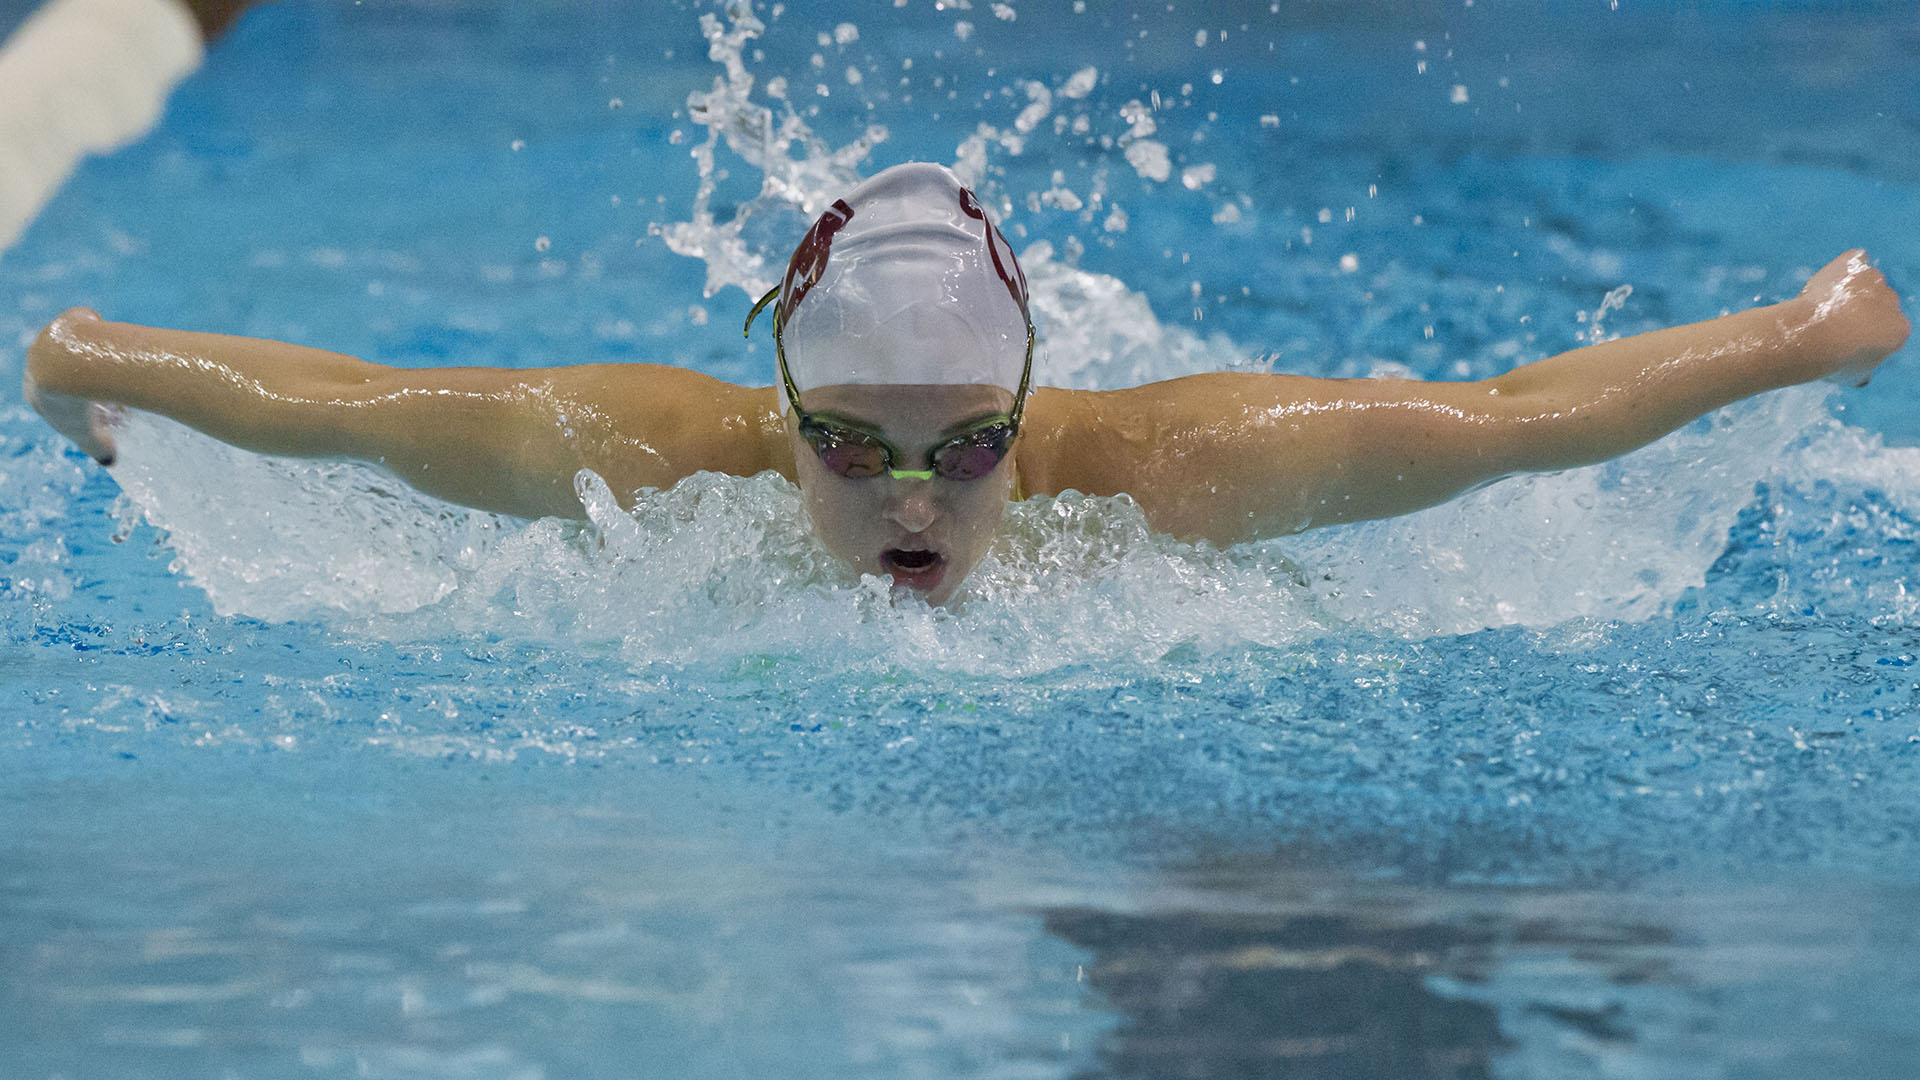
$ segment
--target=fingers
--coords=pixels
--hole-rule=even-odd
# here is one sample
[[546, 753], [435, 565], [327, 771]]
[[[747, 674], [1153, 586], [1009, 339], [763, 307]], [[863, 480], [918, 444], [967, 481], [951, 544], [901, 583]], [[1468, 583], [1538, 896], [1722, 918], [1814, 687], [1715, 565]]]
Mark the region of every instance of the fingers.
[[1902, 311], [1900, 299], [1863, 249], [1852, 249], [1831, 261], [1810, 279], [1798, 298], [1783, 307], [1794, 312], [1794, 334], [1805, 334], [1802, 342], [1822, 370], [1817, 376], [1843, 385], [1866, 386], [1877, 365], [1904, 344], [1910, 333], [1910, 323]]
[[113, 435], [123, 412], [120, 407], [100, 402], [88, 402], [88, 431], [94, 445], [81, 447], [103, 467], [113, 466], [117, 456]]
[[74, 307], [62, 312], [30, 344], [22, 374], [23, 393], [28, 404], [42, 415], [50, 425], [102, 465], [112, 465], [117, 455], [113, 436], [123, 411], [117, 406], [49, 388], [44, 382], [55, 382], [86, 357], [86, 351], [76, 345], [76, 332], [83, 333], [103, 320], [90, 308]]
[[25, 381], [27, 401], [53, 428], [102, 465], [111, 465], [116, 457], [114, 434], [122, 411], [117, 407], [47, 390], [36, 386], [30, 375]]

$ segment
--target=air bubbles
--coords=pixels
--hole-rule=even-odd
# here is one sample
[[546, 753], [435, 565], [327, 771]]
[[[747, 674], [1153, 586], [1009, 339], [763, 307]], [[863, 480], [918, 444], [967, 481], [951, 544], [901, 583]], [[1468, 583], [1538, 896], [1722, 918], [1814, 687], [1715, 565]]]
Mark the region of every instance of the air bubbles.
[[1090, 66], [1079, 69], [1056, 91], [1059, 97], [1075, 100], [1085, 98], [1097, 84], [1099, 74], [1097, 68]]
[[1141, 177], [1162, 183], [1171, 176], [1171, 164], [1167, 148], [1162, 144], [1152, 139], [1139, 139], [1128, 144], [1124, 151], [1125, 158]]

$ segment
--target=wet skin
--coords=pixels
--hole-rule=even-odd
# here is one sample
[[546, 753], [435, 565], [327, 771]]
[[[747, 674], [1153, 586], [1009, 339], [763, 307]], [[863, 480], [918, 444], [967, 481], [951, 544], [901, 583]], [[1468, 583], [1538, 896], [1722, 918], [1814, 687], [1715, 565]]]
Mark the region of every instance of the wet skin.
[[[61, 315], [28, 347], [24, 396], [57, 429], [103, 463], [113, 457], [111, 406], [156, 411], [247, 450], [293, 456], [340, 456], [378, 463], [421, 490], [456, 503], [519, 516], [583, 516], [574, 477], [591, 468], [618, 494], [671, 486], [697, 470], [749, 475], [772, 469], [800, 484], [816, 528], [830, 548], [861, 572], [886, 573], [937, 602], [950, 596], [988, 547], [1018, 473], [1025, 493], [1131, 494], [1155, 529], [1180, 538], [1226, 544], [1418, 510], [1505, 475], [1582, 466], [1633, 450], [1709, 411], [1764, 390], [1825, 378], [1861, 385], [1910, 332], [1898, 297], [1858, 249], [1831, 261], [1795, 298], [1714, 319], [1572, 350], [1478, 382], [1346, 379], [1216, 372], [1110, 391], [1035, 389], [1011, 458], [978, 481], [832, 477], [782, 418], [775, 388], [735, 386], [683, 368], [633, 363], [530, 369], [399, 369], [287, 343], [111, 323], [80, 307]], [[925, 451], [984, 414], [1007, 409], [1011, 395], [991, 387], [822, 387], [805, 394], [806, 407], [868, 424], [910, 457], [901, 470], [925, 469]]]
[[[968, 481], [941, 478], [843, 477], [825, 468], [790, 416], [786, 426], [795, 475], [815, 532], [832, 552], [858, 572], [887, 576], [936, 604], [947, 601], [990, 547], [1014, 488], [1015, 456], [1011, 453], [987, 475]], [[908, 456], [894, 466], [905, 471], [931, 469], [928, 451], [980, 421], [1011, 409], [1012, 393], [994, 386], [841, 385], [812, 388], [802, 394], [807, 411], [879, 434]]]

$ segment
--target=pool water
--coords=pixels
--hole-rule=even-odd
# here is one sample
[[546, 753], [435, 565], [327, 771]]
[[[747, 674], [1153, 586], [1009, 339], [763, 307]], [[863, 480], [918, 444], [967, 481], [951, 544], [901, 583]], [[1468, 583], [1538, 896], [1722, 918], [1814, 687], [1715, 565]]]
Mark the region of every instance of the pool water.
[[[795, 491], [779, 479], [698, 476], [623, 513], [598, 477], [580, 479], [592, 523], [524, 522], [438, 505], [359, 465], [252, 458], [154, 417], [129, 416], [110, 475], [67, 447], [13, 397], [0, 423], [0, 1075], [28, 1077], [1438, 1076], [1894, 1076], [1920, 1055], [1920, 605], [1920, 366], [1910, 345], [1864, 390], [1806, 387], [1730, 408], [1615, 464], [1500, 483], [1426, 514], [1220, 551], [1155, 537], [1126, 499], [1040, 498], [1013, 508], [1005, 537], [951, 610], [931, 610], [845, 572], [809, 538]], [[1864, 243], [1898, 286], [1920, 282], [1920, 29], [1902, 5], [1461, 5], [1110, 9], [1021, 3], [816, 7], [286, 3], [248, 13], [140, 144], [87, 164], [0, 262], [0, 357], [12, 373], [36, 329], [72, 303], [130, 321], [281, 338], [408, 366], [654, 360], [764, 385], [772, 358], [735, 329], [822, 197], [896, 160], [955, 163], [997, 208], [1034, 287], [1042, 382], [1101, 388], [1220, 367], [1474, 379], [1581, 344], [1784, 298], [1832, 254]]]

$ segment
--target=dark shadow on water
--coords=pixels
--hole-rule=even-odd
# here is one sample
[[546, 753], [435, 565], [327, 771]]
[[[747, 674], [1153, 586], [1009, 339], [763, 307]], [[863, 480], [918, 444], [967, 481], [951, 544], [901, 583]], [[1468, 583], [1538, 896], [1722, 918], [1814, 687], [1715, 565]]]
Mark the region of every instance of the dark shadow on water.
[[[1564, 909], [1553, 896], [1468, 894], [1389, 899], [1361, 890], [1274, 902], [1259, 886], [1227, 894], [1253, 903], [1198, 903], [1195, 908], [1121, 914], [1092, 908], [1055, 908], [1042, 913], [1047, 932], [1092, 954], [1083, 977], [1119, 1022], [1098, 1051], [1099, 1064], [1081, 1077], [1194, 1079], [1276, 1077], [1310, 1080], [1471, 1080], [1496, 1075], [1495, 1061], [1517, 1047], [1493, 1005], [1476, 999], [1514, 959], [1549, 954], [1566, 958], [1565, 975], [1574, 984], [1623, 988], [1672, 979], [1664, 959], [1675, 938], [1668, 928], [1612, 918], [1568, 896]], [[1536, 1035], [1539, 1021], [1572, 1040], [1621, 1045], [1636, 1037], [1618, 1008], [1573, 1008], [1557, 993], [1545, 999], [1515, 1002]]]
[[1504, 1045], [1493, 1008], [1446, 998], [1427, 990], [1424, 980], [1452, 955], [1493, 945], [1493, 934], [1433, 926], [1369, 928], [1342, 917], [1186, 914], [1120, 915], [1085, 909], [1047, 912], [1048, 931], [1096, 954], [1086, 973], [1089, 983], [1123, 1019], [1101, 1051], [1102, 1067], [1091, 1076], [1199, 1078], [1284, 1077], [1367, 1080], [1380, 1077], [1469, 1079], [1490, 1076], [1489, 1061]]

